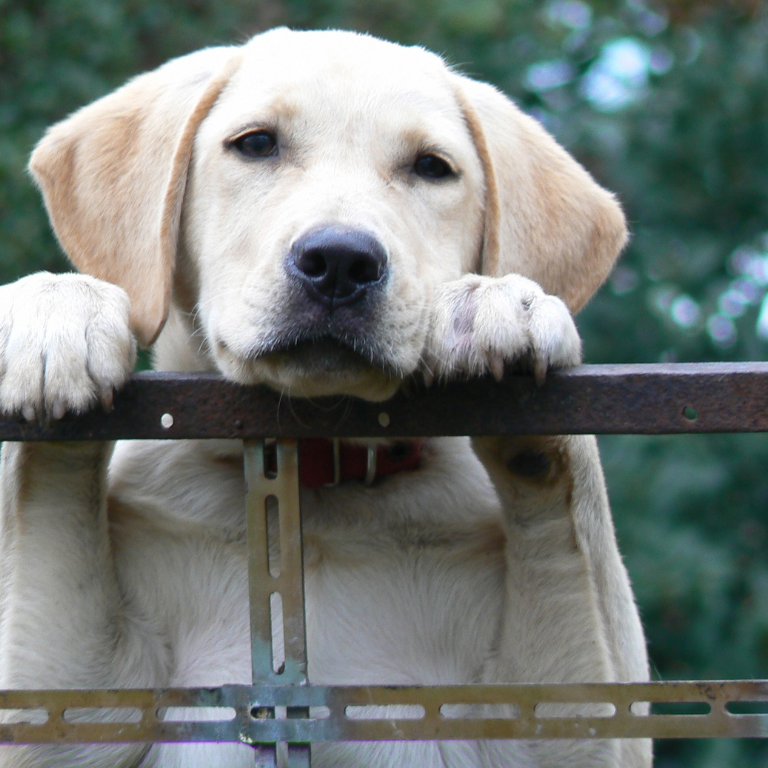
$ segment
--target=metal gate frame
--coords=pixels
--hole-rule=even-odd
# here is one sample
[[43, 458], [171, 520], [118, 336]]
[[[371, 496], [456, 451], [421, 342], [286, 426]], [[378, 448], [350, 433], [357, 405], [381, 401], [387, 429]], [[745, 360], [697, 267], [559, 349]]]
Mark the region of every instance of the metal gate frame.
[[[383, 686], [316, 686], [307, 683], [306, 651], [297, 440], [310, 436], [353, 437], [525, 434], [658, 434], [768, 431], [768, 364], [764, 363], [583, 366], [551, 375], [541, 388], [529, 377], [509, 376], [500, 384], [484, 379], [399, 395], [383, 405], [343, 397], [315, 401], [287, 400], [265, 388], [237, 386], [209, 374], [137, 373], [116, 399], [112, 414], [92, 413], [44, 425], [0, 418], [0, 441], [235, 438], [244, 440], [253, 684], [192, 689], [0, 691], [0, 710], [14, 710], [13, 722], [0, 725], [0, 743], [188, 742], [201, 741], [238, 742], [262, 746], [260, 764], [310, 766], [312, 741], [409, 740], [767, 737], [768, 733], [768, 680], [631, 683], [539, 684], [391, 687]], [[269, 572], [267, 499], [279, 512], [281, 567], [278, 577]], [[273, 623], [282, 617], [285, 658], [272, 658]], [[264, 438], [276, 439], [277, 473], [265, 472]], [[664, 704], [667, 714], [649, 713], [648, 703]], [[206, 708], [195, 720], [192, 709]], [[553, 710], [546, 704], [570, 704]]]

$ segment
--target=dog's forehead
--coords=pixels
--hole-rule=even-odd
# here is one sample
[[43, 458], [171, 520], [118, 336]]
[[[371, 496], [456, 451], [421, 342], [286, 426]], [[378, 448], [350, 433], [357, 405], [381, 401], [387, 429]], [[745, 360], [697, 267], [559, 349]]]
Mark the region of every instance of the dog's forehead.
[[288, 117], [335, 110], [346, 115], [376, 115], [380, 123], [383, 115], [402, 119], [410, 116], [461, 117], [445, 64], [439, 57], [420, 48], [402, 46], [365, 35], [341, 31], [307, 32], [277, 30], [257, 37], [244, 47], [242, 62], [223, 98], [229, 105], [238, 105], [230, 114], [276, 110]]
[[255, 66], [262, 68], [262, 75], [277, 76], [281, 74], [288, 79], [306, 78], [314, 74], [323, 77], [333, 76], [352, 79], [356, 77], [368, 80], [373, 76], [402, 81], [421, 76], [442, 79], [447, 68], [440, 57], [418, 46], [405, 46], [368, 35], [338, 30], [296, 32], [285, 29], [277, 29], [254, 38], [243, 47], [243, 70]]

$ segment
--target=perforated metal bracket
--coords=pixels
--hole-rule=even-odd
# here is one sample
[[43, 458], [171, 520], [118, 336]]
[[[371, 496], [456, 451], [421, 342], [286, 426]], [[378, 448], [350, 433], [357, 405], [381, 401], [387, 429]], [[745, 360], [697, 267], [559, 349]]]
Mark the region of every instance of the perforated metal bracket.
[[[149, 690], [31, 691], [0, 691], [0, 710], [13, 711], [13, 721], [0, 724], [0, 743], [232, 742], [259, 745], [290, 743], [293, 765], [307, 765], [309, 742], [504, 739], [701, 738], [768, 738], [768, 680], [632, 683], [471, 685], [404, 687], [393, 686], [231, 685], [213, 688]], [[274, 719], [265, 715], [281, 708], [294, 716]], [[170, 709], [184, 713], [184, 719], [174, 720], [165, 713]], [[76, 714], [88, 709], [91, 720], [84, 723]], [[203, 707], [199, 720], [193, 713]]]
[[[296, 441], [259, 441], [244, 441], [244, 470], [246, 486], [246, 502], [252, 667], [253, 685], [307, 685], [307, 664], [301, 523], [299, 491], [298, 446]], [[311, 761], [309, 744], [288, 744], [283, 742], [263, 745], [259, 764], [267, 768], [270, 762], [278, 768], [309, 768]], [[257, 719], [293, 719], [310, 717], [308, 707], [268, 705], [252, 707], [252, 715]]]

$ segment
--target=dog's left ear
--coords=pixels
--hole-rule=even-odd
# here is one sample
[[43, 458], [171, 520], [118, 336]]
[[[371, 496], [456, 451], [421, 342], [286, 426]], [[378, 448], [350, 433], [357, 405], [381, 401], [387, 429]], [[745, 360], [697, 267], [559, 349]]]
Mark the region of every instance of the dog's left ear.
[[122, 287], [131, 299], [130, 325], [142, 346], [149, 346], [160, 332], [167, 316], [171, 294], [182, 200], [196, 131], [239, 64], [239, 49], [231, 47], [205, 49], [170, 62], [153, 71], [136, 77], [118, 90], [81, 109], [48, 130], [35, 149], [30, 160], [30, 170], [41, 189], [56, 236], [77, 269]]
[[604, 282], [627, 239], [624, 215], [614, 196], [599, 186], [587, 172], [532, 118], [526, 115], [493, 86], [453, 74], [457, 95], [484, 169], [486, 190], [485, 229], [481, 267], [483, 274], [498, 276], [517, 272], [538, 282], [547, 293], [559, 296], [575, 314]]

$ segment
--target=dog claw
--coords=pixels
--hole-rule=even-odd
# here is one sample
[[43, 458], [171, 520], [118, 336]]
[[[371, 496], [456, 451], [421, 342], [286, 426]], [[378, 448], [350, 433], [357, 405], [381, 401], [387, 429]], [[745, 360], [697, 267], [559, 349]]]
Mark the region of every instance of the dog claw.
[[109, 387], [102, 390], [100, 396], [100, 401], [103, 408], [105, 412], [110, 413], [114, 408], [114, 393], [113, 388]]
[[501, 382], [504, 376], [504, 359], [498, 356], [493, 356], [495, 357], [491, 357], [489, 363], [491, 371], [494, 377], [497, 382]]
[[422, 372], [425, 386], [428, 388], [433, 384], [434, 380], [434, 375], [430, 370], [425, 370]]
[[36, 415], [35, 407], [30, 404], [26, 404], [22, 406], [21, 411], [22, 416], [27, 422], [31, 422], [35, 421]]
[[57, 421], [62, 419], [66, 412], [66, 408], [64, 402], [61, 400], [57, 399], [53, 404], [51, 411], [51, 415], [52, 419]]
[[536, 384], [539, 387], [543, 385], [545, 381], [548, 367], [546, 360], [537, 358], [534, 364], [534, 373]]

